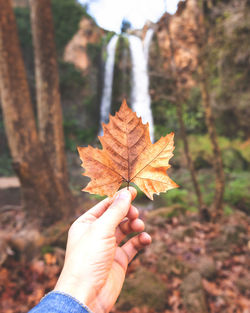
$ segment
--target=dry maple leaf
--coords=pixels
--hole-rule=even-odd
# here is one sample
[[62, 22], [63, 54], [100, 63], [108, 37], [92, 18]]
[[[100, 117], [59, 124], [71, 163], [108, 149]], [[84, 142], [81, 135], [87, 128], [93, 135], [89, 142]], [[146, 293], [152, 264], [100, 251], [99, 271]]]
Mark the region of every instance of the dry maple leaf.
[[104, 135], [99, 138], [103, 148], [102, 150], [90, 146], [86, 147], [77, 147], [82, 161], [82, 166], [85, 170], [84, 176], [88, 176], [92, 179], [83, 191], [95, 194], [113, 196], [123, 182], [129, 184], [133, 181], [152, 201], [154, 193], [158, 194], [179, 186], [169, 178], [166, 171], [170, 167], [169, 160], [173, 155], [174, 143], [173, 141], [174, 133], [169, 134], [153, 144], [151, 143], [148, 124], [144, 125], [141, 120], [127, 105], [126, 100], [124, 100], [120, 109], [114, 116], [110, 116], [110, 122], [107, 124], [103, 124]]

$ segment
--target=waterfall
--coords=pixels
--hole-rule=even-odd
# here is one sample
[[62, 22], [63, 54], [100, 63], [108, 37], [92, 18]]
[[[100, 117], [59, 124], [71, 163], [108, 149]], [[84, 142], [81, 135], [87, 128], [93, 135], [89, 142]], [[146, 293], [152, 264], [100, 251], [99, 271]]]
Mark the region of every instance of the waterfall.
[[111, 105], [112, 93], [113, 77], [115, 58], [115, 53], [118, 36], [114, 35], [111, 39], [107, 46], [107, 57], [105, 65], [104, 78], [104, 84], [102, 94], [100, 110], [100, 117], [101, 125], [103, 122], [106, 123], [108, 122]]
[[149, 46], [150, 48], [151, 41], [153, 37], [154, 31], [152, 28], [149, 28], [145, 36], [143, 43], [144, 52], [144, 56], [146, 60], [147, 66], [148, 66], [149, 50]]
[[[154, 141], [154, 133], [153, 118], [151, 108], [151, 101], [149, 93], [148, 61], [149, 51], [150, 44], [153, 36], [153, 29], [148, 29], [143, 43], [139, 37], [132, 35], [128, 35], [130, 49], [132, 62], [132, 109], [141, 117], [144, 124], [148, 122], [151, 140]], [[113, 77], [115, 58], [115, 53], [118, 37], [116, 34], [111, 39], [107, 46], [107, 59], [105, 64], [104, 81], [100, 111], [100, 119], [101, 123], [107, 123], [111, 107], [112, 93]], [[102, 130], [99, 131], [102, 135]]]
[[150, 42], [153, 34], [153, 30], [149, 29], [145, 37], [144, 47], [142, 41], [139, 37], [132, 35], [128, 36], [130, 47], [132, 62], [132, 108], [142, 119], [142, 123], [149, 123], [150, 136], [153, 143], [154, 140], [154, 133], [153, 118], [151, 108], [151, 101], [149, 92], [149, 88], [148, 65], [148, 55]]

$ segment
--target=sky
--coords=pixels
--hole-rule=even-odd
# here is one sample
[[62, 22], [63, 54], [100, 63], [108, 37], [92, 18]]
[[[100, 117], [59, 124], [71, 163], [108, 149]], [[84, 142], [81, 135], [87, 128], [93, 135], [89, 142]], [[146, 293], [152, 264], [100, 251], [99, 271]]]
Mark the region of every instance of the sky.
[[112, 31], [119, 32], [123, 18], [131, 22], [133, 28], [138, 29], [143, 27], [147, 20], [154, 22], [158, 21], [161, 16], [163, 15], [166, 10], [171, 14], [174, 14], [177, 8], [177, 4], [180, 0], [79, 0], [80, 3], [84, 4], [88, 4], [88, 13], [93, 16], [99, 26], [103, 28]]

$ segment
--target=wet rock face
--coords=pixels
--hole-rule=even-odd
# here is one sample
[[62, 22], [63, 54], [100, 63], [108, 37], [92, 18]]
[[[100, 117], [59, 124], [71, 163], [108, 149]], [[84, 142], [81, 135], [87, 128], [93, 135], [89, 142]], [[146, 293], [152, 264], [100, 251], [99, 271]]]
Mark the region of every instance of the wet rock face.
[[204, 290], [203, 289], [201, 276], [198, 271], [194, 271], [189, 274], [184, 280], [181, 286], [181, 292], [183, 300], [184, 305], [188, 313], [207, 313], [208, 311], [205, 296]]

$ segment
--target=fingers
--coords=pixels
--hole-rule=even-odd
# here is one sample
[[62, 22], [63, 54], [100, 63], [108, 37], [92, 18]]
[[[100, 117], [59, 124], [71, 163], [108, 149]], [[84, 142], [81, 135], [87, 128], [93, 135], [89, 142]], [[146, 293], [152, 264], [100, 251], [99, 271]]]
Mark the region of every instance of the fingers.
[[128, 265], [137, 253], [151, 243], [151, 237], [148, 233], [144, 232], [132, 238], [124, 244], [121, 248], [117, 249], [115, 260], [123, 269], [125, 272]]
[[[102, 215], [109, 207], [113, 202], [117, 194], [121, 193], [125, 188], [117, 192], [115, 196], [111, 198], [109, 197], [103, 200], [90, 209], [85, 213], [79, 217], [76, 221], [78, 222], [82, 222], [87, 220], [94, 221]], [[133, 187], [129, 187], [129, 192], [131, 193], [132, 201], [135, 199], [137, 192], [135, 188]]]
[[117, 244], [120, 244], [123, 239], [129, 234], [133, 232], [141, 232], [143, 231], [145, 227], [144, 222], [140, 219], [136, 218], [132, 220], [128, 219], [123, 221], [116, 230], [116, 233], [115, 233]]
[[137, 253], [137, 252], [145, 247], [151, 243], [151, 237], [148, 233], [144, 232], [132, 238], [128, 241], [122, 246], [122, 249], [125, 253], [127, 257], [128, 261], [129, 264], [131, 261]]
[[108, 234], [113, 235], [115, 231], [116, 228], [125, 217], [128, 213], [129, 209], [131, 205], [132, 197], [131, 192], [128, 190], [124, 189], [116, 195], [116, 197], [113, 202], [110, 206], [102, 215], [96, 222], [96, 226], [101, 228], [102, 230]]
[[139, 212], [137, 208], [135, 206], [131, 205], [127, 215], [127, 218], [131, 220], [135, 219], [139, 216]]

